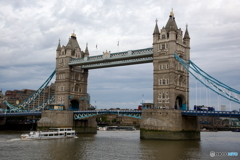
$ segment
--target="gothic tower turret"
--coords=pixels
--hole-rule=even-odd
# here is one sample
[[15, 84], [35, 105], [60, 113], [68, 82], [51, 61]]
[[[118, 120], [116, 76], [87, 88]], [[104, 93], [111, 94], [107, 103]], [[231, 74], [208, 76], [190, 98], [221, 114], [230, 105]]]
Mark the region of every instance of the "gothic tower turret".
[[188, 25], [186, 25], [186, 30], [184, 35], [183, 42], [186, 46], [186, 60], [190, 60], [190, 37], [188, 31]]
[[88, 44], [87, 42], [85, 51], [84, 56], [85, 57], [89, 57]]
[[[172, 108], [180, 109], [184, 109], [188, 108], [189, 92], [188, 72], [186, 72], [179, 62], [173, 57], [175, 53], [185, 60], [189, 60], [190, 50], [190, 40], [187, 28], [186, 30], [184, 38], [183, 37], [181, 28], [178, 28], [173, 11], [171, 11], [166, 25], [161, 30], [159, 34], [156, 29], [157, 23], [154, 29], [153, 40], [153, 47], [154, 53], [153, 58], [154, 58], [153, 62], [154, 72], [154, 84], [153, 88], [154, 100], [155, 107], [162, 108], [167, 108], [174, 109]], [[156, 36], [159, 35], [158, 40], [155, 36]]]
[[153, 43], [157, 42], [159, 38], [160, 35], [157, 23], [157, 19], [156, 18], [156, 23], [155, 28], [153, 34]]

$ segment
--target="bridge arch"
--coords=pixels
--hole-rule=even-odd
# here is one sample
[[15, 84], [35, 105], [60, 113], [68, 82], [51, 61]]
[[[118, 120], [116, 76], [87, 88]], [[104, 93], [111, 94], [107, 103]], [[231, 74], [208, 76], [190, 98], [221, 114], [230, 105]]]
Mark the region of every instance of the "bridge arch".
[[175, 99], [175, 104], [174, 108], [177, 109], [186, 110], [186, 100], [185, 96], [184, 96], [180, 94], [181, 95], [177, 95]]
[[70, 101], [71, 105], [70, 110], [79, 110], [80, 108], [80, 104], [78, 100], [74, 99]]

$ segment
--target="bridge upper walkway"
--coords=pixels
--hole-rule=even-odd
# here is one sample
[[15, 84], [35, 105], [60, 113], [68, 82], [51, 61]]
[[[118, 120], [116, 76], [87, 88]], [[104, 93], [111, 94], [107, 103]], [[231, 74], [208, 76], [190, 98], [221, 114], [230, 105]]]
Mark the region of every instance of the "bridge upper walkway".
[[[73, 111], [74, 116], [74, 120], [83, 119], [95, 116], [97, 116], [105, 114], [112, 114], [126, 116], [141, 119], [142, 117], [142, 110], [88, 110], [86, 111]], [[226, 111], [205, 111], [187, 110], [183, 110], [182, 113], [183, 116], [206, 116], [219, 117], [223, 117], [240, 118], [240, 112]], [[41, 113], [40, 111], [36, 112], [29, 112], [25, 111], [27, 112], [14, 112], [10, 113], [6, 112], [4, 113], [0, 113], [0, 117], [7, 117], [24, 116], [28, 116], [41, 115]]]
[[131, 50], [123, 52], [111, 53], [107, 52], [102, 55], [93, 56], [75, 59], [71, 59], [68, 65], [73, 66], [77, 66], [81, 65], [83, 69], [93, 69], [100, 68], [111, 67], [120, 66], [137, 64], [142, 63], [148, 63], [153, 62], [153, 48], [151, 47], [149, 48], [142, 49], [136, 50]]

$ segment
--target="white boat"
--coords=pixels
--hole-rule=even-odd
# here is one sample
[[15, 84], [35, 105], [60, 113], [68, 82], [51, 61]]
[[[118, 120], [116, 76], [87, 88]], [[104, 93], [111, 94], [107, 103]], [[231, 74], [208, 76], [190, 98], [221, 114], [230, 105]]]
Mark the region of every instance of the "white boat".
[[32, 131], [28, 134], [23, 134], [21, 135], [21, 139], [47, 139], [64, 138], [77, 138], [76, 133], [75, 135], [75, 130], [72, 130], [72, 128], [51, 128], [47, 131]]
[[106, 131], [106, 127], [98, 127], [97, 129], [101, 131]]

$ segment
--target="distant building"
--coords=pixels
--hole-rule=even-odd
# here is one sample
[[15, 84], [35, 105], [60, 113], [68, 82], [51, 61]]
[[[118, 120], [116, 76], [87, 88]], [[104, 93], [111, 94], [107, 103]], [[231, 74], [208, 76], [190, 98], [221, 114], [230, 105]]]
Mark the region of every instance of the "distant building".
[[[27, 89], [24, 89], [20, 90], [7, 90], [5, 93], [5, 98], [7, 102], [15, 106], [16, 106], [25, 100], [30, 96], [36, 92], [36, 90]], [[28, 110], [36, 107], [43, 103], [46, 100], [52, 96], [55, 92], [55, 84], [53, 83], [49, 86], [47, 86], [45, 90], [43, 90], [42, 94], [37, 98], [26, 108], [24, 109]]]
[[226, 105], [221, 105], [221, 111], [226, 111]]
[[229, 127], [231, 119], [224, 117], [215, 117], [203, 116], [199, 116], [199, 122], [200, 128], [216, 128]]
[[5, 109], [6, 107], [3, 102], [6, 98], [3, 94], [1, 89], [0, 94], [0, 108], [1, 108]]
[[119, 115], [107, 115], [97, 118], [97, 120], [98, 124], [113, 125], [120, 125], [125, 126], [123, 125], [130, 126], [140, 126], [140, 125], [142, 121], [142, 119], [139, 119], [131, 117]]

